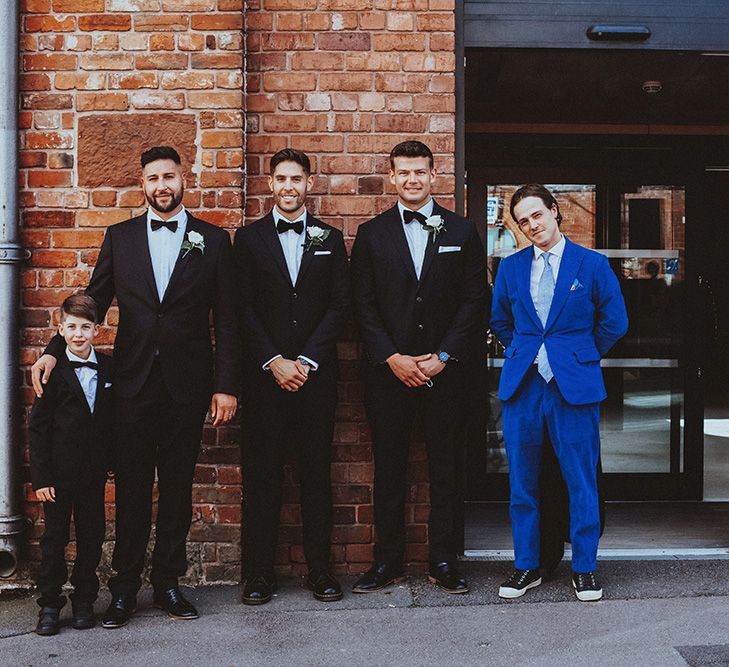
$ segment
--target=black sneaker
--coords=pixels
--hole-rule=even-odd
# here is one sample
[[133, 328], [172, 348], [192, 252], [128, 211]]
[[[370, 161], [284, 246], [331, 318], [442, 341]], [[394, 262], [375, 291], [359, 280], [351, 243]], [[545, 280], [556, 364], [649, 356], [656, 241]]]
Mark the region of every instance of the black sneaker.
[[528, 590], [541, 584], [542, 580], [538, 569], [532, 569], [524, 570], [516, 569], [511, 577], [500, 586], [498, 593], [499, 597], [510, 599], [521, 597]]
[[572, 577], [572, 582], [577, 598], [581, 601], [596, 601], [601, 599], [603, 595], [603, 591], [598, 581], [594, 572], [582, 573], [577, 573], [573, 572]]
[[60, 611], [58, 608], [48, 607], [42, 607], [39, 612], [38, 621], [35, 632], [39, 635], [44, 636], [52, 636], [58, 634], [59, 630], [59, 615]]

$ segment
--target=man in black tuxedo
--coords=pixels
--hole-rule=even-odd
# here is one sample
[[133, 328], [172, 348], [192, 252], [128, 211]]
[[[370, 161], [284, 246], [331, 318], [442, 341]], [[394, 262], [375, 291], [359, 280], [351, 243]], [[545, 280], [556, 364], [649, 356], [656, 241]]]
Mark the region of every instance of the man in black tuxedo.
[[342, 233], [311, 216], [306, 209], [306, 197], [313, 184], [309, 157], [299, 150], [283, 149], [271, 158], [269, 184], [275, 204], [273, 210], [254, 224], [240, 228], [235, 234], [234, 249], [241, 299], [241, 325], [244, 351], [243, 416], [244, 509], [246, 578], [242, 599], [245, 604], [263, 604], [270, 600], [276, 585], [273, 569], [281, 509], [283, 474], [288, 445], [297, 453], [301, 495], [304, 552], [309, 569], [307, 585], [317, 600], [334, 601], [342, 598], [341, 586], [329, 571], [331, 527], [330, 461], [337, 393], [338, 364], [336, 343], [346, 323], [349, 298], [347, 259]]
[[[190, 215], [182, 205], [185, 178], [178, 153], [170, 147], [155, 147], [142, 154], [142, 184], [149, 207], [146, 213], [108, 228], [86, 293], [96, 300], [102, 321], [115, 295], [119, 306], [119, 324], [115, 344], [115, 404], [116, 540], [112, 565], [117, 574], [108, 582], [113, 598], [101, 624], [109, 629], [124, 626], [135, 609], [151, 524], [152, 486], [157, 472], [159, 498], [151, 577], [155, 603], [175, 618], [197, 618], [197, 610], [180, 594], [178, 579], [187, 569], [185, 545], [192, 515], [192, 483], [206, 411], [210, 410], [214, 425], [227, 423], [236, 411], [240, 371], [236, 300], [230, 237], [225, 231]], [[33, 385], [39, 396], [63, 348], [63, 339], [56, 336], [33, 368]], [[211, 344], [209, 319], [211, 310], [215, 327], [215, 351]]]
[[478, 333], [485, 331], [488, 300], [485, 257], [477, 232], [470, 222], [436, 204], [430, 194], [436, 177], [431, 149], [417, 140], [400, 143], [390, 153], [390, 180], [399, 195], [397, 205], [359, 227], [352, 254], [352, 272], [354, 303], [368, 363], [365, 373], [366, 409], [372, 433], [375, 468], [374, 510], [376, 531], [375, 564], [354, 586], [354, 592], [365, 593], [381, 589], [402, 577], [405, 546], [404, 512], [408, 450], [415, 414], [422, 411], [429, 466], [431, 512], [429, 524], [430, 580], [448, 593], [467, 593], [469, 585], [456, 569], [457, 541], [457, 444], [463, 427], [467, 366], [473, 361]]

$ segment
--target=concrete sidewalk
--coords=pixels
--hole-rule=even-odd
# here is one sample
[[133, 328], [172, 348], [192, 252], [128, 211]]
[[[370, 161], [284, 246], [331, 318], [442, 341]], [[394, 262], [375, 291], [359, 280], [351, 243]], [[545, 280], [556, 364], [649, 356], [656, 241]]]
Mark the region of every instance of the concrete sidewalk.
[[[385, 593], [354, 595], [349, 593], [354, 577], [343, 578], [347, 593], [342, 602], [327, 604], [315, 602], [297, 579], [283, 580], [273, 602], [257, 608], [239, 604], [239, 587], [213, 587], [188, 590], [189, 595], [202, 615], [196, 621], [174, 621], [152, 606], [149, 590], [139, 595], [139, 609], [128, 626], [120, 629], [77, 631], [65, 626], [57, 637], [37, 637], [32, 631], [38, 609], [32, 597], [0, 601], [0, 662], [4, 665], [114, 665], [287, 666], [398, 666], [555, 665], [708, 666], [729, 665], [729, 561], [601, 562], [600, 573], [607, 597], [599, 603], [579, 603], [570, 587], [567, 566], [563, 566], [557, 579], [529, 592], [521, 601], [501, 601], [495, 592], [509, 571], [508, 563], [465, 563], [472, 594], [452, 597], [438, 591], [423, 577], [414, 577]], [[96, 605], [100, 612], [108, 602], [107, 594]]]

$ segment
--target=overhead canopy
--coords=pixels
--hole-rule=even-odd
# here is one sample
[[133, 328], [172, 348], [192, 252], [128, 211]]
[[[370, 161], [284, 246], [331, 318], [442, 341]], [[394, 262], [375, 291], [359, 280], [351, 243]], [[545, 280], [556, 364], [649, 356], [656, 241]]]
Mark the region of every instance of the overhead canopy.
[[[464, 0], [465, 47], [570, 48], [653, 49], [662, 50], [729, 51], [729, 1], [721, 0]], [[592, 26], [594, 40], [586, 34]]]

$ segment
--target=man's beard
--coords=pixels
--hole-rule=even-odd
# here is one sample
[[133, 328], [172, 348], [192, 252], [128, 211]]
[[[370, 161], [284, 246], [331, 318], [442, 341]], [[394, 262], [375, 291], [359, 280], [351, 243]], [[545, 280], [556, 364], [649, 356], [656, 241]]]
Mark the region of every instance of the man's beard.
[[145, 194], [146, 199], [151, 207], [161, 213], [168, 213], [175, 209], [182, 201], [184, 192], [181, 189], [179, 195], [173, 192], [170, 193], [170, 202], [165, 206], [161, 205], [154, 196], [152, 196]]

